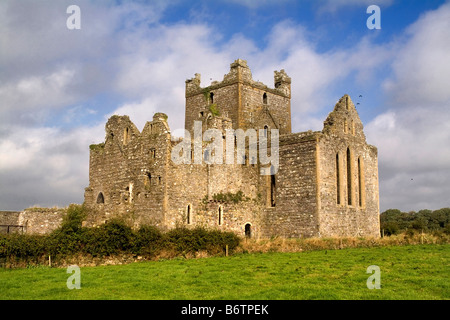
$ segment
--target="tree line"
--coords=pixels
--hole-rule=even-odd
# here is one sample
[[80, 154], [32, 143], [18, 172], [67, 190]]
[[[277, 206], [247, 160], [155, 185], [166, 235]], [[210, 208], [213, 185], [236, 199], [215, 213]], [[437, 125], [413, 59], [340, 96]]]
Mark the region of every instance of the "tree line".
[[392, 235], [406, 232], [410, 233], [414, 232], [437, 233], [442, 233], [450, 234], [450, 208], [442, 208], [434, 211], [426, 209], [418, 211], [403, 212], [397, 209], [390, 209], [385, 211], [380, 214], [380, 223], [381, 233], [385, 235]]

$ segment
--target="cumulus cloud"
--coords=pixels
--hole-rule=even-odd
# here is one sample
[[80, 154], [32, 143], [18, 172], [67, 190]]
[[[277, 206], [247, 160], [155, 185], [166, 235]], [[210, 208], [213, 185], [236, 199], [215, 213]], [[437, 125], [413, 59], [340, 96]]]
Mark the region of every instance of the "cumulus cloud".
[[450, 28], [450, 2], [443, 5], [438, 9], [425, 14], [417, 21], [407, 29], [405, 39], [401, 43], [401, 48], [397, 54], [392, 66], [394, 77], [385, 81], [384, 88], [396, 103], [403, 105], [416, 105], [432, 103], [447, 103], [450, 99], [450, 90], [447, 89], [450, 82], [450, 61], [449, 57], [450, 47], [450, 39], [448, 35]]
[[447, 83], [450, 83], [450, 62], [448, 58], [450, 47], [450, 39], [447, 34], [450, 27], [450, 4], [446, 3], [439, 8], [425, 14], [407, 29], [405, 36], [396, 45], [398, 52], [393, 58], [392, 65], [393, 74], [382, 83], [386, 94], [386, 106], [388, 110], [369, 123], [366, 128], [367, 137], [379, 148], [381, 208], [398, 207], [404, 210], [411, 210], [415, 208], [424, 208], [435, 209], [449, 205], [450, 186], [445, 182], [450, 179], [450, 108], [450, 96]]
[[84, 189], [88, 184], [89, 144], [104, 138], [104, 122], [94, 127], [80, 127], [70, 131], [57, 128], [44, 127], [34, 128], [14, 126], [11, 134], [6, 138], [0, 139], [0, 172], [1, 182], [0, 187], [1, 199], [0, 204], [3, 210], [20, 210], [28, 206], [51, 206], [58, 205], [63, 206], [73, 202], [81, 202]]
[[[247, 59], [256, 79], [273, 86], [273, 71], [285, 68], [293, 79], [293, 126], [295, 131], [321, 128], [323, 119], [308, 115], [326, 102], [329, 96], [317, 93], [337, 80], [347, 76], [354, 68], [349, 68], [349, 60], [354, 58], [355, 52], [345, 51], [317, 53], [304, 27], [285, 20], [274, 26], [267, 38], [267, 46], [259, 50], [253, 41], [238, 33], [228, 41], [223, 41], [215, 27], [199, 23], [180, 23], [168, 26], [158, 23], [157, 10], [148, 15], [142, 13], [154, 9], [136, 3], [107, 7], [87, 1], [82, 4], [82, 28], [79, 34], [69, 32], [65, 27], [65, 14], [48, 25], [49, 16], [59, 15], [64, 5], [52, 7], [47, 11], [30, 4], [39, 14], [30, 17], [32, 25], [42, 25], [33, 31], [29, 24], [20, 21], [15, 1], [2, 6], [7, 28], [0, 33], [0, 39], [12, 43], [10, 49], [3, 54], [9, 74], [18, 67], [14, 55], [21, 53], [22, 43], [13, 37], [11, 30], [22, 33], [26, 40], [40, 35], [42, 41], [33, 43], [33, 54], [38, 55], [34, 61], [30, 54], [22, 56], [26, 67], [18, 68], [15, 76], [2, 82], [0, 93], [3, 103], [2, 113], [9, 115], [9, 121], [3, 118], [4, 124], [2, 146], [3, 160], [0, 166], [1, 181], [27, 179], [29, 187], [24, 187], [24, 180], [2, 184], [3, 189], [18, 191], [21, 184], [26, 190], [35, 186], [35, 191], [15, 204], [32, 205], [35, 201], [49, 206], [55, 201], [61, 203], [70, 198], [81, 201], [88, 174], [87, 145], [104, 140], [103, 125], [107, 117], [113, 114], [127, 114], [140, 130], [155, 112], [164, 112], [169, 115], [169, 123], [173, 131], [184, 127], [184, 81], [198, 73], [202, 73], [202, 86], [208, 86], [211, 80], [221, 80], [229, 68], [229, 63], [238, 58]], [[123, 102], [100, 110], [82, 104], [86, 99], [103, 92], [120, 97]], [[72, 127], [69, 122], [81, 111], [106, 115], [100, 125], [98, 121], [92, 126]], [[52, 109], [63, 108], [65, 113], [61, 118], [64, 124], [56, 127], [39, 126], [38, 123], [47, 123], [52, 116]], [[23, 127], [26, 123], [17, 119], [30, 114], [35, 121], [34, 128]], [[30, 167], [35, 168], [26, 179], [25, 173]], [[8, 205], [9, 201], [6, 197], [0, 200]], [[63, 45], [51, 46], [60, 40]], [[9, 70], [8, 64], [17, 65]]]
[[[83, 201], [83, 189], [88, 183], [88, 144], [103, 142], [104, 124], [111, 114], [128, 115], [141, 131], [154, 112], [166, 112], [172, 130], [176, 131], [184, 127], [185, 80], [201, 72], [203, 86], [208, 86], [211, 80], [222, 80], [231, 62], [238, 58], [246, 59], [253, 72], [253, 78], [273, 86], [273, 70], [285, 69], [292, 79], [292, 103], [293, 131], [321, 130], [326, 115], [342, 95], [340, 84], [350, 78], [359, 84], [373, 85], [380, 68], [392, 67], [392, 74], [387, 73], [381, 87], [387, 94], [384, 112], [366, 125], [367, 140], [379, 148], [381, 201], [382, 209], [402, 204], [402, 209], [426, 207], [432, 209], [442, 204], [443, 193], [450, 192], [441, 181], [449, 171], [450, 155], [444, 145], [450, 145], [449, 93], [444, 87], [449, 81], [449, 63], [443, 58], [450, 48], [447, 36], [449, 4], [423, 16], [399, 39], [387, 44], [377, 44], [368, 36], [350, 46], [326, 51], [316, 50], [313, 34], [303, 26], [290, 21], [281, 21], [271, 29], [262, 48], [242, 34], [235, 34], [228, 40], [223, 40], [221, 31], [208, 24], [181, 22], [168, 25], [159, 21], [167, 5], [165, 1], [154, 2], [150, 5], [139, 2], [126, 2], [115, 6], [111, 0], [98, 2], [82, 1], [82, 28], [78, 34], [65, 29], [66, 8], [71, 2], [28, 2], [7, 1], [0, 4], [0, 45], [8, 50], [1, 50], [0, 99], [1, 108], [0, 131], [0, 204], [2, 209], [19, 209], [36, 204], [47, 206]], [[321, 1], [322, 5], [333, 10], [357, 4], [353, 1]], [[95, 115], [95, 121], [80, 125], [76, 120], [81, 113]], [[101, 95], [114, 97], [114, 105], [103, 104], [112, 100], [98, 98], [94, 106], [85, 102]], [[62, 123], [50, 125], [56, 110], [62, 111]], [[19, 10], [20, 2], [28, 11]], [[390, 5], [392, 1], [384, 0], [383, 4]], [[23, 51], [28, 41], [29, 51]]]
[[319, 9], [319, 13], [334, 13], [340, 9], [351, 7], [367, 7], [374, 4], [386, 7], [391, 5], [395, 0], [380, 0], [376, 1], [376, 3], [372, 0], [319, 0], [318, 2], [320, 6]]

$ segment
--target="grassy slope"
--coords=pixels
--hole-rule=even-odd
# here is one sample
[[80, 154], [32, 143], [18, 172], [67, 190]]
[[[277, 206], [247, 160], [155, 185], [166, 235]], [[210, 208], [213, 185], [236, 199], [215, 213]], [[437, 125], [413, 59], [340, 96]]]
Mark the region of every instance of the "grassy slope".
[[[66, 283], [69, 276], [64, 268], [4, 269], [0, 269], [0, 299], [450, 299], [449, 265], [450, 257], [450, 245], [424, 245], [317, 251], [294, 253], [241, 254], [231, 257], [222, 257], [186, 260], [176, 259], [172, 260], [144, 262], [115, 266], [81, 267], [81, 290], [67, 290]], [[381, 270], [381, 290], [369, 290], [366, 285], [367, 278], [371, 275], [365, 272], [369, 265], [378, 265]]]

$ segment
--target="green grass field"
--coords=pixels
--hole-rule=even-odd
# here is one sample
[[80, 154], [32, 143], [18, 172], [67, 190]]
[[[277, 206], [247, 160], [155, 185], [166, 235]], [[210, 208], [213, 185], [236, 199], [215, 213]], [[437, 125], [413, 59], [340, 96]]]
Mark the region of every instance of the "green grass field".
[[[419, 245], [364, 248], [293, 253], [240, 254], [229, 257], [218, 257], [186, 260], [182, 259], [140, 262], [126, 265], [87, 267], [81, 267], [81, 289], [68, 289], [66, 283], [69, 276], [65, 268], [54, 268], [42, 267], [26, 269], [0, 269], [0, 299], [173, 299], [228, 299], [232, 300], [251, 299], [288, 299], [434, 299], [450, 299], [450, 244], [444, 245]], [[369, 265], [378, 265], [381, 271], [381, 289], [368, 290], [366, 282], [370, 274], [365, 273]]]

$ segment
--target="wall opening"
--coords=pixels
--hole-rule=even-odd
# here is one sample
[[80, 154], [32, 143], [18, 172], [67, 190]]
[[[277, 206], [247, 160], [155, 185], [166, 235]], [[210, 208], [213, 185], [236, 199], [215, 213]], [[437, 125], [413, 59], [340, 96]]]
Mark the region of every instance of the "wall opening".
[[270, 207], [275, 207], [276, 203], [276, 179], [275, 175], [270, 175]]
[[144, 183], [145, 187], [150, 188], [152, 182], [152, 178], [151, 173], [147, 173], [146, 176], [145, 181]]
[[360, 207], [364, 207], [365, 205], [365, 187], [363, 169], [363, 163], [361, 158], [359, 156], [358, 161], [358, 175], [359, 201], [359, 205]]
[[251, 228], [251, 224], [249, 223], [248, 222], [245, 226], [245, 237], [250, 238], [251, 238], [252, 232]]
[[223, 223], [223, 210], [222, 206], [219, 206], [218, 211], [218, 224], [220, 227]]
[[188, 225], [192, 224], [192, 211], [191, 206], [192, 205], [188, 204], [186, 209], [187, 223]]
[[268, 138], [268, 133], [269, 129], [268, 125], [265, 125], [264, 128], [264, 132], [263, 130], [264, 136], [264, 137]]
[[97, 197], [97, 201], [96, 199], [97, 204], [104, 204], [104, 196], [102, 192], [100, 192]]
[[263, 104], [267, 104], [267, 93], [264, 93], [263, 96]]
[[348, 201], [348, 205], [352, 205], [353, 204], [352, 193], [352, 177], [351, 158], [351, 153], [349, 148], [347, 148], [347, 187]]
[[129, 141], [129, 128], [127, 128], [129, 127], [125, 128], [124, 132], [124, 136], [123, 143], [125, 145], [127, 145]]
[[213, 104], [214, 102], [214, 93], [211, 92], [210, 95], [210, 103]]
[[336, 187], [337, 195], [336, 200], [337, 204], [341, 204], [341, 189], [340, 174], [339, 155], [339, 153], [337, 153], [336, 156]]

